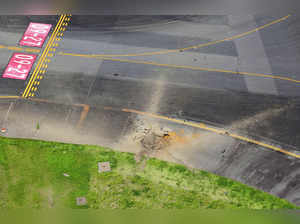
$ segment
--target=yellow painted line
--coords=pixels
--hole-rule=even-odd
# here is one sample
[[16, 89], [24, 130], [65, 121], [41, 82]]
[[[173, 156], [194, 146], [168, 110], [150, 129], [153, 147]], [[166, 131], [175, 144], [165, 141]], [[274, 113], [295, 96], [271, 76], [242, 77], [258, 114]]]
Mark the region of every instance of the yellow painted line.
[[[42, 66], [45, 59], [47, 55], [46, 53], [46, 49], [48, 49], [50, 47], [51, 43], [51, 41], [55, 35], [55, 31], [54, 31], [51, 36], [48, 43], [47, 44], [45, 50], [44, 50], [40, 59], [30, 79], [28, 84], [25, 89], [22, 95], [22, 97], [27, 97], [29, 93], [31, 88], [31, 84], [35, 79], [35, 75], [38, 74], [41, 67]], [[62, 17], [60, 17], [60, 19], [55, 29], [56, 30], [59, 23], [62, 19]]]
[[0, 45], [0, 49], [4, 49], [16, 51], [30, 52], [35, 53], [39, 53], [40, 51], [39, 49], [25, 48], [13, 46], [8, 46]]
[[291, 156], [295, 158], [299, 158], [300, 160], [300, 153], [299, 155], [295, 153], [290, 152], [287, 150], [268, 144], [239, 135], [227, 132], [227, 131], [214, 128], [206, 126], [205, 124], [201, 123], [188, 122], [160, 115], [154, 114], [149, 113], [136, 110], [128, 109], [122, 109], [123, 112], [133, 113], [145, 116], [159, 119], [164, 120], [171, 121], [171, 122], [189, 126], [212, 132], [223, 135], [227, 135], [233, 138], [250, 143], [251, 143], [270, 149], [274, 151], [280, 152], [286, 155]]
[[[89, 56], [96, 57], [128, 57], [145, 56], [158, 55], [186, 51], [192, 49], [197, 49], [221, 43], [226, 41], [230, 41], [236, 39], [241, 38], [250, 34], [254, 33], [270, 26], [281, 22], [289, 18], [292, 15], [288, 15], [273, 21], [269, 23], [256, 28], [240, 34], [232, 36], [232, 37], [225, 38], [221, 40], [212, 41], [207, 43], [201, 44], [196, 45], [183, 48], [168, 50], [159, 51], [155, 52], [135, 53], [136, 54], [89, 54]], [[69, 53], [59, 52], [59, 55], [71, 55], [73, 54]], [[87, 54], [80, 54], [83, 56], [87, 56]], [[79, 54], [76, 55], [79, 56]]]
[[41, 57], [31, 77], [29, 82], [24, 91], [22, 97], [27, 97], [29, 93], [33, 83], [34, 80], [35, 82], [36, 76], [37, 76], [39, 71], [41, 68], [41, 66], [46, 58], [48, 52], [52, 44], [56, 37], [58, 30], [60, 27], [62, 23], [66, 16], [67, 15], [61, 15], [59, 21], [56, 26], [54, 31], [51, 36], [44, 51], [43, 52]]
[[81, 113], [80, 119], [77, 124], [76, 127], [79, 128], [80, 128], [86, 118], [89, 111], [90, 107], [89, 105], [84, 104], [80, 106], [84, 107], [83, 108], [82, 112]]
[[[175, 123], [193, 127], [212, 132], [218, 134], [222, 135], [226, 135], [236, 139], [250, 143], [251, 143], [270, 149], [274, 151], [280, 152], [284, 154], [295, 158], [299, 158], [300, 160], [300, 155], [290, 152], [287, 150], [268, 144], [255, 140], [242, 136], [233, 133], [229, 133], [228, 131], [215, 128], [206, 126], [206, 124], [202, 123], [198, 123], [180, 120], [178, 119], [171, 118], [164, 116], [150, 113], [131, 109], [121, 109], [121, 110], [110, 107], [104, 107], [105, 110], [113, 110], [120, 111], [128, 113], [133, 113], [141, 115], [158, 119], [165, 120]], [[76, 106], [83, 107], [83, 110], [81, 114], [79, 122], [77, 123], [77, 127], [80, 127], [85, 119], [89, 111], [90, 107], [89, 105], [85, 104], [73, 104], [71, 105]], [[58, 103], [53, 101], [42, 99], [38, 99], [34, 98], [36, 99], [29, 99], [29, 100], [38, 102], [53, 103], [57, 104]], [[0, 96], [0, 99], [20, 98], [22, 97], [16, 96]]]
[[241, 136], [234, 134], [229, 134], [229, 136], [230, 136], [237, 139], [251, 143], [262, 146], [263, 147], [271, 149], [275, 151], [277, 151], [285, 154], [296, 158], [300, 158], [300, 155], [296, 154], [280, 148], [275, 146], [271, 145], [261, 142], [251, 139]]
[[45, 50], [42, 55], [38, 65], [37, 66], [29, 82], [29, 83], [26, 88], [23, 94], [23, 97], [27, 97], [30, 92], [30, 90], [32, 86], [33, 81], [34, 81], [39, 73], [39, 69], [40, 70], [44, 60], [46, 59], [48, 52], [51, 47], [51, 46], [55, 39], [57, 34], [58, 30], [66, 16], [67, 15], [61, 15], [59, 21], [56, 26], [54, 31], [51, 36], [49, 41], [45, 49]]
[[19, 96], [0, 96], [0, 99], [12, 99], [21, 98]]
[[[270, 78], [282, 80], [296, 83], [300, 83], [300, 80], [298, 80], [283, 76], [279, 75], [275, 75], [259, 73], [245, 72], [241, 72], [229, 70], [220, 69], [208, 68], [193, 66], [181, 65], [169, 64], [165, 64], [148, 61], [132, 60], [125, 59], [121, 59], [106, 57], [96, 57], [88, 55], [83, 56], [79, 55], [79, 57], [96, 58], [104, 60], [114, 61], [128, 63], [143, 64], [157, 66], [162, 67], [166, 67], [178, 69], [186, 69], [202, 71], [214, 72], [231, 74], [238, 75], [253, 76], [266, 78]], [[78, 55], [73, 54], [72, 56], [78, 56]]]

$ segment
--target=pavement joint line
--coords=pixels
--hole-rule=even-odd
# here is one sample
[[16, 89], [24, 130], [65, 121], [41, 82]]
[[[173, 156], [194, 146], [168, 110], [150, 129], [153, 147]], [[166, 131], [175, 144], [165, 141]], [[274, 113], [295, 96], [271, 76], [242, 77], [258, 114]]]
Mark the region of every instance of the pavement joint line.
[[1, 125], [5, 124], [5, 123], [7, 120], [10, 112], [13, 106], [14, 102], [11, 102], [7, 112], [4, 119], [2, 123], [4, 123]]
[[66, 17], [66, 15], [61, 15], [59, 21], [56, 26], [54, 31], [51, 36], [47, 44], [45, 49], [42, 54], [41, 58], [39, 60], [38, 64], [33, 73], [28, 84], [25, 89], [22, 95], [24, 98], [28, 97], [31, 88], [34, 81], [35, 81], [36, 77], [37, 76], [40, 69], [43, 64], [45, 59], [46, 59], [48, 52], [56, 37], [58, 30], [60, 27], [63, 21]]
[[[175, 123], [184, 125], [197, 128], [215, 133], [220, 135], [224, 135], [246, 142], [261, 146], [265, 148], [273, 150], [295, 158], [300, 159], [300, 155], [278, 147], [259, 141], [243, 136], [236, 134], [230, 132], [223, 129], [218, 128], [210, 127], [203, 123], [198, 123], [172, 118], [166, 116], [140, 111], [132, 109], [127, 109], [125, 108], [121, 109], [110, 107], [103, 107], [104, 110], [120, 111], [121, 112], [132, 113], [158, 119], [165, 120]], [[90, 109], [90, 105], [84, 104], [71, 104], [61, 103], [49, 100], [37, 98], [24, 98], [17, 96], [0, 96], [0, 99], [18, 98], [31, 101], [58, 104], [72, 106], [83, 107], [80, 118], [79, 122], [77, 123], [77, 127], [80, 127], [84, 121]]]
[[[267, 74], [259, 73], [246, 72], [227, 70], [211, 68], [208, 68], [192, 66], [184, 65], [166, 64], [156, 63], [158, 62], [146, 61], [134, 60], [122, 59], [102, 57], [93, 57], [98, 59], [112, 61], [127, 63], [142, 64], [157, 66], [162, 67], [167, 67], [179, 69], [186, 69], [202, 71], [214, 72], [232, 74], [238, 75], [253, 76], [266, 78], [270, 78], [287, 81], [296, 83], [300, 83], [300, 80], [298, 80], [290, 78], [284, 76]], [[84, 56], [86, 57], [90, 57], [92, 56]]]
[[[261, 26], [253, 29], [246, 32], [229, 37], [219, 40], [212, 41], [207, 43], [190, 46], [188, 47], [169, 50], [158, 51], [154, 52], [149, 52], [130, 54], [85, 54], [95, 57], [128, 57], [147, 56], [158, 55], [172, 53], [176, 53], [185, 51], [193, 49], [197, 49], [221, 43], [226, 41], [230, 41], [236, 39], [241, 38], [250, 34], [257, 32], [270, 26], [281, 22], [288, 19], [288, 18], [292, 16], [290, 14], [288, 15]], [[59, 55], [71, 55], [73, 53], [69, 53], [59, 52]], [[78, 57], [80, 54], [77, 54]], [[82, 53], [81, 55], [84, 56]], [[76, 56], [76, 54], [73, 55]]]
[[[154, 26], [158, 26], [158, 27], [167, 25], [180, 22], [178, 21], [180, 20], [174, 20], [170, 21], [167, 21], [162, 23], [158, 23], [142, 25], [131, 26], [128, 30], [126, 27], [126, 32], [130, 32], [143, 31], [150, 29], [148, 28], [153, 28]], [[115, 27], [111, 28], [115, 30], [105, 31], [103, 32], [105, 33], [115, 33], [120, 32], [123, 27], [121, 26], [117, 27], [116, 25]]]

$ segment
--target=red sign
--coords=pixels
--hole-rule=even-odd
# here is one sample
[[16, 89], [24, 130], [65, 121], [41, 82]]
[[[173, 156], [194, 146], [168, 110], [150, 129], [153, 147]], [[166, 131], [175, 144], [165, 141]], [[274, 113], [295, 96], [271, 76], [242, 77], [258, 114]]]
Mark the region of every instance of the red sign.
[[25, 80], [27, 77], [36, 59], [37, 55], [28, 54], [18, 53], [14, 53], [8, 64], [2, 77], [4, 78], [17, 79]]
[[51, 24], [32, 23], [30, 23], [19, 44], [22, 46], [36, 47], [40, 47], [41, 48], [49, 33], [52, 26]]

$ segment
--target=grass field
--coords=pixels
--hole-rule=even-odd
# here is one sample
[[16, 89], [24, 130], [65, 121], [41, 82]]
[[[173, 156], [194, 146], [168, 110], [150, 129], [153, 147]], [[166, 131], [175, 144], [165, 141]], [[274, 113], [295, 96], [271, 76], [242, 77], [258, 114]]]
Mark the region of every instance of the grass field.
[[[88, 204], [79, 208], [241, 208], [264, 209], [297, 208], [288, 202], [239, 183], [204, 171], [190, 170], [181, 165], [174, 164], [154, 159], [150, 159], [145, 162], [136, 163], [133, 154], [116, 152], [108, 149], [95, 146], [77, 145], [31, 140], [11, 139], [0, 137], [0, 208], [7, 208], [30, 207], [34, 208], [63, 207], [78, 208], [76, 204], [76, 197], [86, 196]], [[98, 173], [97, 162], [110, 161], [112, 172]], [[65, 172], [69, 177], [63, 176]]]

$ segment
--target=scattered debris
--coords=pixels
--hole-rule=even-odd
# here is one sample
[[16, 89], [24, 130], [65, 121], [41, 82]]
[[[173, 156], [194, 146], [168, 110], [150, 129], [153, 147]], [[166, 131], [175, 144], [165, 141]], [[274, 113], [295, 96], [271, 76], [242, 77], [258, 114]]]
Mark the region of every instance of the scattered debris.
[[144, 155], [146, 155], [151, 156], [169, 146], [173, 141], [174, 140], [172, 136], [178, 136], [175, 134], [172, 135], [172, 133], [176, 133], [171, 131], [171, 129], [166, 127], [162, 127], [164, 128], [152, 128], [148, 133], [143, 135], [140, 139], [140, 143], [142, 146], [144, 150], [136, 158], [140, 158]]
[[145, 156], [154, 156], [156, 153], [169, 145], [167, 138], [166, 140], [165, 138], [171, 130], [170, 128], [164, 127], [159, 127], [158, 125], [148, 124], [145, 123], [141, 121], [136, 127], [135, 129], [135, 133], [133, 137], [133, 141], [134, 141], [141, 145], [141, 151], [135, 155], [135, 158], [136, 162], [140, 162], [142, 157]]
[[162, 136], [161, 133], [157, 134], [152, 132], [144, 137], [141, 141], [142, 146], [148, 151], [150, 152], [153, 151], [157, 151], [161, 149], [165, 146], [166, 146], [167, 142], [163, 139], [164, 133]]
[[87, 201], [85, 197], [77, 197], [76, 199], [76, 203], [78, 206], [82, 206], [87, 204]]
[[143, 120], [138, 120], [133, 128], [133, 133], [132, 140], [140, 145], [138, 153], [136, 153], [135, 158], [136, 162], [140, 162], [144, 156], [149, 157], [154, 157], [161, 154], [169, 147], [173, 145], [184, 144], [188, 143], [194, 139], [199, 138], [200, 133], [195, 133], [187, 135], [185, 134], [183, 129], [179, 131], [175, 131], [170, 128], [166, 126], [162, 126], [159, 124], [153, 123]]
[[98, 171], [99, 173], [103, 172], [107, 172], [111, 171], [110, 162], [99, 162], [98, 165]]
[[70, 175], [66, 173], [62, 174], [66, 177], [70, 177]]
[[225, 158], [225, 155], [226, 149], [223, 149], [221, 153], [222, 154], [222, 158]]
[[179, 110], [178, 113], [179, 116], [183, 116], [183, 111], [181, 110]]
[[225, 131], [224, 133], [225, 135], [229, 135], [231, 134], [227, 131]]
[[172, 132], [172, 129], [171, 129], [167, 127], [165, 127], [161, 128], [161, 129], [164, 134], [165, 135], [170, 134], [168, 133]]

